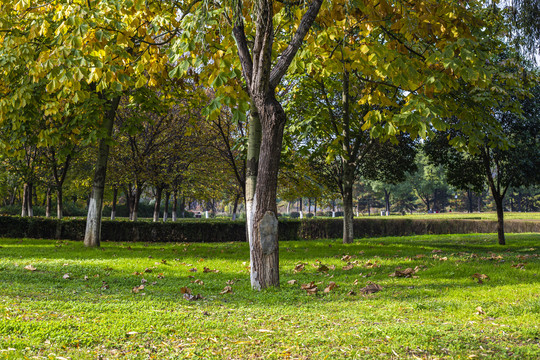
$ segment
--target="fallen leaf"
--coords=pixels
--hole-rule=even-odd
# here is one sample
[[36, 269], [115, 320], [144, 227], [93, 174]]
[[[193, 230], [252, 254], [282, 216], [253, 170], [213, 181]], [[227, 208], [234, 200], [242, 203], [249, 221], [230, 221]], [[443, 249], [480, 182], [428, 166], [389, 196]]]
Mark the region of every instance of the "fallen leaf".
[[193, 301], [203, 299], [203, 298], [200, 294], [194, 295], [186, 293], [184, 295], [183, 293], [183, 298], [189, 301]]
[[23, 268], [30, 271], [36, 271], [37, 269], [31, 265], [28, 265]]
[[317, 270], [319, 272], [328, 272], [329, 270], [329, 269], [326, 265], [322, 264], [320, 264]]
[[229, 280], [225, 282], [227, 283], [225, 284], [230, 285], [232, 285], [236, 282], [233, 280]]
[[180, 289], [180, 293], [183, 294], [191, 294], [192, 292], [192, 290], [190, 288], [186, 287], [181, 287]]
[[418, 254], [414, 257], [417, 259], [419, 259], [425, 257], [425, 255], [423, 254]]
[[472, 275], [472, 278], [474, 278], [478, 279], [478, 283], [481, 284], [483, 283], [483, 280], [489, 280], [489, 276], [482, 274], [476, 273]]
[[404, 270], [400, 270], [396, 269], [394, 273], [388, 275], [391, 277], [405, 277], [407, 278], [412, 276], [417, 271], [415, 267], [414, 271], [412, 268], [407, 268]]
[[330, 265], [327, 267], [331, 270], [335, 270], [336, 266], [335, 268], [335, 265]]
[[197, 269], [196, 268], [192, 268], [187, 271], [191, 272], [197, 272]]
[[524, 263], [520, 263], [512, 265], [513, 268], [521, 269], [525, 269], [524, 268], [526, 264]]
[[132, 290], [133, 293], [139, 293], [139, 291], [143, 290], [145, 288], [144, 285], [139, 285], [141, 286], [135, 286]]
[[212, 272], [215, 273], [219, 273], [219, 270], [207, 268], [208, 267], [204, 267], [203, 270], [204, 273]]
[[272, 333], [274, 332], [274, 331], [266, 329], [259, 329], [255, 331], [261, 332]]
[[143, 284], [147, 282], [147, 280], [143, 278], [141, 280], [141, 284]]
[[343, 270], [347, 271], [352, 269], [354, 268], [354, 264], [348, 263], [347, 265], [342, 267], [342, 271]]
[[145, 268], [144, 272], [147, 273], [151, 273], [152, 271], [153, 270], [149, 268]]
[[485, 314], [485, 311], [479, 306], [476, 308], [477, 314], [481, 315]]
[[375, 268], [381, 266], [376, 263], [369, 262], [368, 261], [365, 265], [364, 263], [364, 267], [369, 268]]
[[102, 285], [101, 290], [104, 290], [109, 289], [109, 285], [105, 282], [102, 282]]
[[349, 255], [345, 255], [340, 259], [343, 261], [348, 262], [351, 258], [351, 256]]
[[346, 294], [349, 296], [354, 296], [357, 294], [352, 290], [351, 290]]
[[167, 261], [164, 259], [162, 259], [161, 262], [163, 264], [167, 264]]
[[231, 286], [227, 286], [219, 293], [222, 294], [232, 293], [232, 289]]
[[86, 274], [83, 279], [86, 281], [88, 280], [88, 276]]
[[446, 261], [449, 259], [446, 257], [443, 257], [439, 258], [439, 261]]
[[197, 279], [191, 282], [201, 285], [204, 285], [204, 282], [202, 280], [198, 279]]
[[131, 332], [127, 332], [126, 335], [134, 335], [139, 333], [135, 331], [129, 331]]
[[67, 273], [63, 275], [63, 279], [67, 279], [65, 280], [70, 279], [69, 273], [68, 275]]
[[297, 264], [293, 270], [294, 273], [297, 273], [303, 271], [305, 267], [305, 264], [303, 263], [299, 263], [301, 264]]
[[297, 280], [289, 280], [287, 283], [291, 285], [293, 285], [297, 283]]
[[164, 278], [164, 274], [163, 273], [159, 273], [157, 277], [159, 279], [163, 279]]
[[369, 282], [364, 288], [360, 289], [360, 293], [361, 292], [365, 294], [369, 294], [378, 292], [382, 290], [382, 288], [380, 285], [373, 283]]
[[443, 251], [439, 249], [435, 249], [431, 252], [434, 253], [440, 253]]
[[355, 279], [353, 283], [353, 285], [358, 285], [358, 279]]
[[326, 293], [328, 293], [334, 289], [338, 287], [336, 283], [334, 282], [330, 282], [328, 286], [325, 288], [323, 292]]

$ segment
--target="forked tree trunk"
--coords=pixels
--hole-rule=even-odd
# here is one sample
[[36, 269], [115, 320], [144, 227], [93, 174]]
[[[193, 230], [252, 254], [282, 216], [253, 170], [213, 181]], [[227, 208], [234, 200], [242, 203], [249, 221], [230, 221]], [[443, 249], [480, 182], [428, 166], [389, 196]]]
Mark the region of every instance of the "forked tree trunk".
[[119, 188], [115, 187], [113, 189], [113, 197], [111, 209], [111, 220], [115, 220], [116, 214], [116, 209], [117, 197], [118, 189]]
[[109, 107], [106, 111], [102, 125], [105, 132], [104, 137], [100, 140], [93, 182], [92, 192], [89, 201], [86, 228], [85, 232], [84, 245], [88, 247], [100, 247], [101, 225], [103, 198], [106, 178], [106, 174], [109, 152], [109, 140], [112, 133], [113, 126], [117, 108], [121, 97], [117, 97], [108, 103]]
[[252, 211], [253, 217], [252, 236], [250, 245], [251, 253], [251, 284], [253, 288], [258, 290], [272, 286], [279, 287], [279, 254], [277, 208], [276, 200], [277, 188], [277, 180], [284, 128], [286, 117], [285, 113], [272, 92], [265, 97], [262, 103], [257, 104], [261, 121], [262, 134], [256, 188]]

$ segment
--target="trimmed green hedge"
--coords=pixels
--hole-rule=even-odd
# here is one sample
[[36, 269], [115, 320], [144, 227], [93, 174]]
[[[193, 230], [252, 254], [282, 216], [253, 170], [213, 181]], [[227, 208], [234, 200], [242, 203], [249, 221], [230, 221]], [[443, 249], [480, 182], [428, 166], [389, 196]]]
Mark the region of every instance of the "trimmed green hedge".
[[[245, 223], [241, 221], [219, 220], [183, 220], [164, 223], [115, 221], [104, 220], [102, 224], [102, 239], [112, 241], [173, 242], [211, 242], [246, 241]], [[374, 217], [354, 219], [354, 230], [355, 238], [382, 236], [401, 236], [431, 234], [496, 233], [496, 221], [487, 220], [449, 219], [392, 219]], [[0, 216], [0, 237], [21, 238], [35, 238], [83, 240], [86, 220], [78, 219], [26, 218], [7, 216]], [[279, 239], [287, 240], [337, 238], [342, 237], [342, 219], [321, 219], [279, 220]], [[540, 221], [506, 220], [505, 229], [507, 233], [540, 232]]]

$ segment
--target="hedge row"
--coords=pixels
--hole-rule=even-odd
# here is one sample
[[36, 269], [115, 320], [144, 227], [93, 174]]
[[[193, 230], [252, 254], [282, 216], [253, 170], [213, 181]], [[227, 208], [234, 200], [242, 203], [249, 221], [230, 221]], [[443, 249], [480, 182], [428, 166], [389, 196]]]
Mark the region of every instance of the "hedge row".
[[[213, 242], [246, 241], [245, 223], [241, 221], [206, 220], [184, 220], [176, 222], [158, 223], [144, 222], [106, 221], [102, 222], [102, 239], [112, 241], [175, 242]], [[431, 234], [496, 233], [496, 222], [491, 220], [441, 219], [411, 219], [362, 218], [354, 220], [355, 238], [379, 236], [401, 236]], [[0, 237], [21, 238], [37, 238], [83, 240], [85, 231], [85, 220], [78, 219], [26, 218], [6, 216], [0, 216]], [[337, 238], [342, 237], [342, 219], [310, 219], [308, 220], [279, 220], [279, 239], [286, 240]], [[540, 221], [506, 220], [505, 229], [507, 233], [540, 232]]]

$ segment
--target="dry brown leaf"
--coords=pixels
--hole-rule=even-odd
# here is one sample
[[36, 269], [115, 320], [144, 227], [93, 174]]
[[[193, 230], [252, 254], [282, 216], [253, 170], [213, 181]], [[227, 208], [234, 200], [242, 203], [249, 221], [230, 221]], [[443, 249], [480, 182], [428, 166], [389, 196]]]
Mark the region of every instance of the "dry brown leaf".
[[431, 252], [434, 253], [442, 253], [442, 250], [439, 249], [435, 249]]
[[227, 280], [226, 283], [226, 285], [232, 285], [236, 282], [233, 280]]
[[28, 265], [23, 268], [30, 271], [36, 271], [37, 269], [31, 265]]
[[183, 294], [191, 294], [192, 292], [192, 290], [190, 288], [186, 287], [181, 287], [180, 289], [180, 293]]
[[318, 292], [318, 288], [314, 283], [313, 281], [307, 284], [303, 284], [302, 283], [301, 288], [306, 291], [308, 295], [316, 294]]
[[104, 281], [103, 280], [101, 290], [105, 290], [109, 289], [109, 285]]
[[193, 301], [203, 299], [203, 298], [200, 294], [194, 295], [186, 293], [184, 295], [183, 293], [183, 298], [189, 301]]
[[222, 294], [232, 293], [232, 289], [231, 286], [227, 286], [219, 293]]
[[196, 268], [192, 268], [187, 271], [191, 272], [197, 272], [197, 269]]
[[426, 254], [418, 254], [414, 257], [417, 259], [420, 259], [426, 256], [424, 255]]
[[202, 280], [198, 279], [197, 279], [191, 282], [201, 285], [204, 285], [204, 282]]
[[82, 278], [86, 281], [88, 280], [88, 276], [86, 275]]
[[159, 273], [157, 277], [159, 279], [163, 279], [164, 278], [164, 274], [163, 273]]
[[133, 293], [138, 293], [145, 288], [144, 285], [139, 285], [141, 286], [135, 286], [132, 290]]
[[354, 264], [348, 263], [347, 265], [342, 267], [342, 271], [343, 270], [347, 271], [352, 269], [354, 268]]
[[346, 294], [349, 296], [354, 296], [357, 294], [352, 290], [351, 290]]
[[335, 270], [336, 266], [335, 268], [335, 265], [330, 265], [327, 267], [331, 270]]
[[203, 270], [204, 273], [208, 273], [211, 272], [215, 273], [219, 273], [219, 270], [207, 268], [208, 267], [204, 267]]
[[360, 289], [360, 292], [367, 294], [375, 293], [382, 290], [382, 288], [380, 285], [373, 283], [368, 283], [365, 288]]
[[364, 267], [369, 268], [375, 268], [381, 266], [376, 263], [373, 263], [368, 261], [365, 265], [364, 263]]
[[293, 270], [294, 273], [297, 273], [303, 271], [305, 267], [305, 264], [303, 263], [299, 263], [301, 264], [297, 264]]
[[293, 285], [297, 283], [297, 280], [289, 280], [287, 283], [291, 285]]
[[439, 261], [446, 261], [449, 259], [446, 257], [443, 257], [439, 258]]
[[400, 270], [396, 269], [394, 273], [388, 275], [391, 277], [405, 277], [407, 278], [412, 276], [416, 271], [411, 268], [407, 268], [404, 270]]
[[328, 293], [334, 289], [338, 287], [336, 283], [334, 282], [330, 282], [328, 286], [325, 288], [323, 292], [326, 293]]
[[68, 275], [67, 273], [63, 275], [63, 279], [67, 279], [65, 280], [70, 279], [69, 273]]
[[351, 256], [349, 255], [345, 255], [340, 259], [343, 261], [348, 262], [351, 258]]
[[322, 264], [320, 264], [317, 270], [319, 272], [328, 272], [329, 270], [329, 269], [326, 265]]
[[485, 314], [485, 311], [480, 307], [482, 306], [479, 306], [476, 308], [477, 314], [481, 315]]
[[476, 273], [472, 275], [472, 278], [474, 278], [478, 279], [478, 283], [481, 284], [483, 283], [483, 280], [489, 280], [489, 276], [482, 274]]
[[512, 265], [513, 268], [521, 269], [525, 269], [524, 268], [526, 264], [524, 263], [520, 263]]
[[353, 285], [358, 285], [358, 279], [355, 279], [353, 283]]
[[149, 268], [145, 268], [144, 272], [147, 273], [151, 273], [152, 271], [153, 270]]

